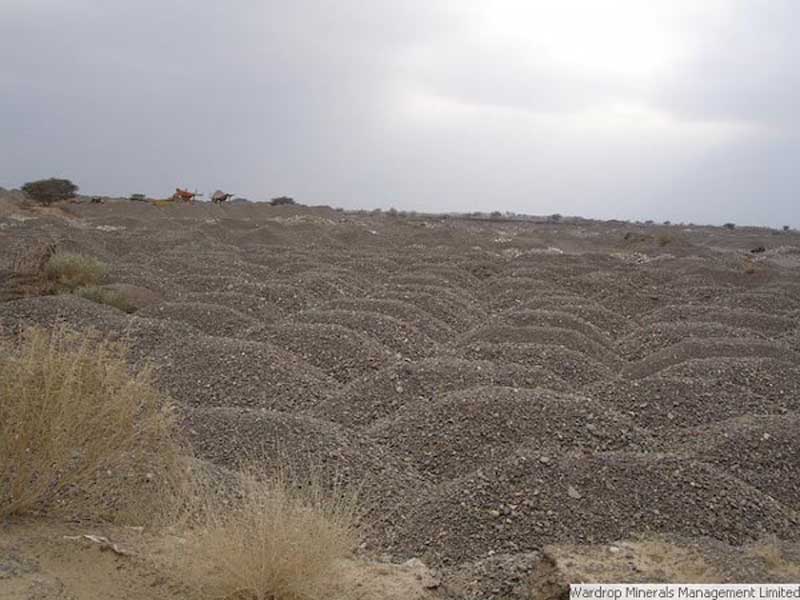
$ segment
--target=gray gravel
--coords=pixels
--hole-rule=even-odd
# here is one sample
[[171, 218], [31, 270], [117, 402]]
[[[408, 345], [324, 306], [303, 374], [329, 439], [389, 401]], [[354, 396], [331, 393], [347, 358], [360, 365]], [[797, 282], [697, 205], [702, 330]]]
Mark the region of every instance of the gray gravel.
[[[366, 552], [400, 559], [419, 556], [442, 572], [442, 592], [453, 598], [519, 598], [528, 567], [546, 544], [597, 543], [666, 534], [737, 545], [768, 535], [792, 542], [800, 540], [797, 431], [800, 424], [800, 262], [800, 234], [782, 234], [780, 253], [770, 247], [749, 273], [742, 266], [743, 252], [774, 237], [764, 232], [663, 228], [671, 237], [661, 246], [647, 227], [618, 223], [528, 223], [509, 221], [393, 217], [339, 212], [322, 207], [206, 206], [159, 207], [127, 202], [68, 206], [45, 215], [28, 213], [0, 198], [0, 273], [7, 275], [15, 255], [47, 239], [63, 250], [89, 254], [109, 263], [106, 284], [143, 294], [140, 310], [132, 315], [70, 295], [0, 302], [0, 330], [10, 335], [31, 324], [93, 328], [129, 343], [132, 367], [152, 364], [158, 385], [178, 402], [184, 426], [201, 457], [228, 468], [252, 458], [271, 470], [285, 463], [304, 473], [317, 466], [365, 490]], [[12, 297], [9, 278], [0, 276], [0, 298]]]

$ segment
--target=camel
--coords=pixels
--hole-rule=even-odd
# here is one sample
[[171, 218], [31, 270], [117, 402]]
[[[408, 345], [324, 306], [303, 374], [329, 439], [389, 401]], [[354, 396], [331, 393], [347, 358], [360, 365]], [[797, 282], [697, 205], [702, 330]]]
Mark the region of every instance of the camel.
[[221, 204], [229, 200], [235, 194], [225, 193], [220, 190], [216, 190], [211, 197], [212, 202], [216, 204]]
[[172, 200], [178, 201], [189, 202], [193, 202], [194, 198], [201, 195], [196, 192], [190, 192], [187, 190], [183, 190], [179, 188], [176, 188], [176, 193], [172, 196]]

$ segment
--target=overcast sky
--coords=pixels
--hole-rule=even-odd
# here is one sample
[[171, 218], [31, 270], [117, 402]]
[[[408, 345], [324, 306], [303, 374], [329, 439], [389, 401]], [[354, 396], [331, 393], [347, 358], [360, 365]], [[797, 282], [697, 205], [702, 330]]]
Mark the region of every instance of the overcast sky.
[[800, 3], [795, 0], [350, 0], [273, 2], [268, 0], [0, 0], [0, 186], [17, 187], [29, 179], [68, 176], [88, 194], [168, 196], [178, 185], [210, 194], [217, 187], [257, 200], [286, 194], [308, 204], [429, 211], [505, 211], [713, 223], [800, 224]]

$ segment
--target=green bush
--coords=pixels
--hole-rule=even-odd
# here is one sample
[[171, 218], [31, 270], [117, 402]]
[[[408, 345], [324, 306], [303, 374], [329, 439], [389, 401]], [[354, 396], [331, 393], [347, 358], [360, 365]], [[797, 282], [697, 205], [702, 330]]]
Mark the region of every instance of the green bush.
[[46, 267], [47, 278], [55, 284], [57, 291], [72, 291], [80, 287], [96, 285], [105, 275], [108, 267], [102, 262], [94, 258], [78, 254], [66, 253], [56, 253], [49, 258]]

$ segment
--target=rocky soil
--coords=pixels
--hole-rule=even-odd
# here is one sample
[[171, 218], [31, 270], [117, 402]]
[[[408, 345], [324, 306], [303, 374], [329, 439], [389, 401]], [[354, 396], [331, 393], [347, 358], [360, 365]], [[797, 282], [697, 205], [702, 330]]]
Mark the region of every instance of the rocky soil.
[[299, 469], [322, 466], [363, 487], [369, 522], [363, 551], [399, 563], [417, 556], [441, 575], [440, 593], [452, 598], [525, 598], [534, 563], [563, 561], [564, 548], [604, 547], [625, 539], [689, 538], [730, 548], [761, 543], [792, 544], [800, 540], [800, 235], [761, 229], [631, 225], [620, 223], [542, 223], [350, 214], [329, 209], [258, 206], [153, 206], [145, 203], [109, 202], [102, 205], [67, 205], [60, 215], [6, 207], [0, 213], [0, 268], [9, 286], [15, 258], [43, 240], [101, 259], [110, 265], [108, 283], [131, 294], [139, 308], [132, 315], [73, 296], [16, 298], [0, 304], [0, 329], [9, 334], [28, 324], [88, 326], [128, 340], [134, 365], [153, 364], [160, 384], [181, 406], [185, 427], [200, 456], [228, 467], [253, 456], [268, 466], [287, 459]]

